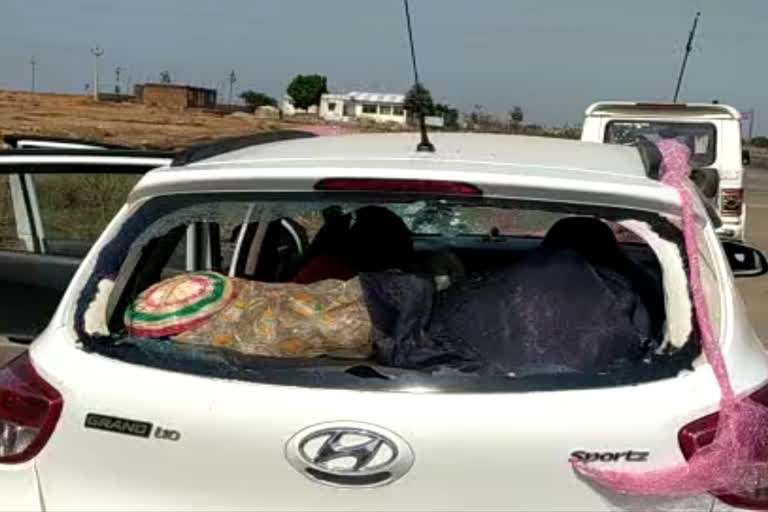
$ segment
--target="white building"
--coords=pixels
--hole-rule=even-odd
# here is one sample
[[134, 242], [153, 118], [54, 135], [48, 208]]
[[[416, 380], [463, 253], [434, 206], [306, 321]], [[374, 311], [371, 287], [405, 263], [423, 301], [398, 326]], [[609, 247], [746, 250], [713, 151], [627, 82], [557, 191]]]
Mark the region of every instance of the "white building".
[[363, 119], [369, 119], [376, 122], [392, 122], [406, 125], [407, 115], [404, 105], [405, 95], [362, 92], [351, 92], [344, 94], [324, 94], [321, 98], [318, 114], [320, 118], [330, 121], [347, 121]]

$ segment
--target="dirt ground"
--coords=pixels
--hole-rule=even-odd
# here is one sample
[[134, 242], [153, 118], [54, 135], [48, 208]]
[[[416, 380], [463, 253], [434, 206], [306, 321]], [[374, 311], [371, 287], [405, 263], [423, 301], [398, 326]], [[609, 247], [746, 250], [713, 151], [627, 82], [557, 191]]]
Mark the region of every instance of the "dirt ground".
[[174, 149], [220, 137], [242, 135], [283, 128], [297, 129], [300, 125], [295, 123], [239, 117], [197, 109], [171, 109], [132, 103], [95, 102], [92, 98], [81, 95], [48, 94], [5, 91], [0, 91], [0, 136], [14, 134], [78, 138], [87, 140], [157, 149]]

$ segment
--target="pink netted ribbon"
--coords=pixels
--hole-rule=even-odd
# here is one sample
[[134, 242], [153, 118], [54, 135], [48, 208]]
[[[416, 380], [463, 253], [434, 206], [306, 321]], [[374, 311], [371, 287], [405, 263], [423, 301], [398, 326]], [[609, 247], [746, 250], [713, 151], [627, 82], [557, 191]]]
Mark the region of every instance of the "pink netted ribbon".
[[761, 482], [768, 482], [768, 447], [764, 441], [768, 427], [768, 409], [748, 398], [737, 397], [732, 386], [720, 345], [715, 339], [701, 279], [699, 257], [696, 240], [696, 224], [693, 196], [688, 184], [690, 149], [672, 138], [657, 143], [663, 157], [661, 168], [663, 182], [675, 188], [680, 195], [682, 206], [682, 225], [686, 252], [689, 262], [689, 278], [696, 318], [699, 326], [702, 349], [713, 371], [721, 392], [720, 413], [714, 441], [694, 454], [687, 463], [667, 468], [642, 472], [609, 471], [575, 460], [571, 462], [576, 470], [598, 484], [621, 493], [639, 495], [680, 496], [712, 492], [737, 494], [748, 493]]

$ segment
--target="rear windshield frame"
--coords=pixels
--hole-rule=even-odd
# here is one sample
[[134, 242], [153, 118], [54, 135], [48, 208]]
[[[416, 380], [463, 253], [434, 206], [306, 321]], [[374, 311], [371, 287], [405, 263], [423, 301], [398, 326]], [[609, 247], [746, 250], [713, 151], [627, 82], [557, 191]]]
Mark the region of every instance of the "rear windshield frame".
[[[260, 201], [374, 203], [400, 203], [430, 199], [448, 199], [468, 206], [515, 207], [594, 216], [610, 220], [633, 219], [648, 222], [661, 237], [678, 245], [682, 244], [682, 236], [678, 229], [660, 214], [632, 209], [610, 208], [599, 206], [486, 197], [464, 197], [426, 196], [421, 194], [325, 192], [299, 193], [271, 193], [232, 192], [160, 196], [146, 200], [126, 219], [116, 236], [99, 251], [95, 268], [81, 292], [75, 314], [75, 327], [84, 350], [138, 365], [188, 374], [253, 382], [319, 388], [407, 392], [418, 387], [437, 392], [499, 392], [544, 391], [602, 388], [637, 384], [675, 377], [681, 370], [693, 370], [693, 361], [701, 354], [696, 326], [684, 347], [673, 354], [653, 357], [646, 363], [625, 366], [620, 370], [610, 373], [541, 375], [511, 378], [464, 375], [411, 374], [393, 379], [377, 377], [375, 370], [368, 378], [339, 371], [327, 371], [322, 368], [322, 359], [273, 361], [265, 365], [265, 358], [159, 340], [145, 340], [113, 335], [109, 336], [89, 334], [85, 331], [85, 313], [97, 295], [100, 282], [120, 269], [105, 264], [111, 258], [118, 258], [121, 266], [129, 247], [151, 222], [191, 202], [237, 201], [252, 202]], [[349, 361], [349, 367], [375, 366], [368, 361]], [[681, 251], [684, 267], [688, 266], [685, 251]], [[172, 361], [163, 358], [172, 352]]]

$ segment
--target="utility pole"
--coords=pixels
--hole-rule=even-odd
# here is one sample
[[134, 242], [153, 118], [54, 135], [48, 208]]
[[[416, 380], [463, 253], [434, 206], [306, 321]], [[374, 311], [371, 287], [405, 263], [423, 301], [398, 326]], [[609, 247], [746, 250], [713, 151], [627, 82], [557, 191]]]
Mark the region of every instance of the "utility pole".
[[99, 97], [99, 76], [98, 72], [99, 64], [99, 58], [104, 54], [104, 50], [97, 45], [95, 48], [91, 48], [90, 52], [94, 57], [94, 80], [92, 88], [93, 96], [94, 100], [98, 101]]
[[36, 64], [37, 64], [35, 56], [32, 56], [31, 61], [30, 59], [31, 69], [31, 92], [35, 94], [36, 88]]
[[121, 69], [118, 65], [115, 70], [115, 74], [116, 74], [114, 90], [115, 94], [118, 95], [120, 94], [120, 75]]
[[686, 66], [689, 55], [692, 50], [692, 45], [693, 41], [699, 18], [701, 13], [697, 12], [694, 19], [693, 23], [687, 42], [684, 56], [677, 82], [673, 100], [673, 103], [677, 103], [679, 92], [682, 82]]
[[228, 104], [232, 106], [233, 94], [233, 88], [234, 84], [237, 80], [236, 75], [234, 70], [232, 70], [229, 76], [229, 99]]

